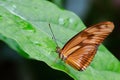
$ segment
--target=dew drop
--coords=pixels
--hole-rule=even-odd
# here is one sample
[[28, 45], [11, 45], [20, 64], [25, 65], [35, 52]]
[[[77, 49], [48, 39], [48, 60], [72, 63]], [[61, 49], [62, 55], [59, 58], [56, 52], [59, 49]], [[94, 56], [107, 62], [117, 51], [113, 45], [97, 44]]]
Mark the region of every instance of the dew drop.
[[74, 21], [71, 17], [69, 20], [70, 23], [73, 23]]
[[64, 24], [64, 19], [63, 18], [59, 18], [59, 24]]

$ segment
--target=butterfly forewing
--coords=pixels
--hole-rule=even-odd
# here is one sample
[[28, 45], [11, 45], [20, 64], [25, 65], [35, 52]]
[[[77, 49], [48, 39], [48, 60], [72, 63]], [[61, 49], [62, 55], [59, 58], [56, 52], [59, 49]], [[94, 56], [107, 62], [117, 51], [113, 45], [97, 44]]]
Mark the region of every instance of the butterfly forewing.
[[81, 32], [76, 35], [66, 43], [64, 47], [60, 50], [59, 55], [60, 53], [60, 59], [61, 57], [64, 61], [78, 70], [83, 70], [89, 65], [93, 58], [97, 50], [97, 48], [102, 41], [103, 43], [103, 41], [112, 31], [114, 27], [114, 24], [111, 22], [103, 22], [98, 24], [97, 24], [88, 28], [87, 28]]

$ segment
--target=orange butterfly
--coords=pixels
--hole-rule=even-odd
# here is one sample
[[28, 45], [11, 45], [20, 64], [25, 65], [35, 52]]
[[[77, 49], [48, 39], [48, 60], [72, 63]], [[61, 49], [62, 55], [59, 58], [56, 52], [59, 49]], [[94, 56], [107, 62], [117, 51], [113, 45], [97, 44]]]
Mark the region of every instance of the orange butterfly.
[[68, 64], [72, 66], [73, 67], [78, 70], [82, 70], [86, 69], [86, 67], [90, 64], [94, 57], [98, 48], [98, 47], [108, 35], [112, 32], [114, 28], [114, 24], [111, 22], [107, 22], [109, 21], [105, 22], [104, 22], [97, 24], [85, 29], [81, 32], [80, 32], [77, 34], [66, 43], [62, 49], [61, 50], [58, 46], [57, 49], [58, 54], [59, 52], [59, 57], [63, 60]]

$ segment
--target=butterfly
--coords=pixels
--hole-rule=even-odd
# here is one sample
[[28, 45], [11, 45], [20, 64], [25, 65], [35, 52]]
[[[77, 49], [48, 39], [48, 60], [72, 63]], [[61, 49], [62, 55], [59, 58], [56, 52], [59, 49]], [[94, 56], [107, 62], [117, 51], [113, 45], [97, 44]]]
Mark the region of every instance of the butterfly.
[[85, 70], [89, 65], [93, 59], [97, 51], [98, 47], [108, 35], [112, 32], [114, 28], [114, 24], [112, 22], [108, 21], [104, 22], [102, 22], [97, 24], [85, 29], [77, 34], [73, 37], [66, 43], [62, 49], [57, 46], [56, 48], [56, 52], [59, 53], [59, 56], [64, 62], [68, 64], [74, 68], [78, 70]]

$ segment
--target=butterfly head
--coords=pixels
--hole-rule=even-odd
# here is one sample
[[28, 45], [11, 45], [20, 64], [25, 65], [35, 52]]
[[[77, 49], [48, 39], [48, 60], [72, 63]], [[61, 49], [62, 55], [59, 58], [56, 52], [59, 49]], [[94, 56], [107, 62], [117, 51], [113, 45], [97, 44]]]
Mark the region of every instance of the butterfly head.
[[59, 53], [61, 53], [61, 48], [57, 46], [56, 48], [56, 52]]
[[59, 55], [59, 59], [60, 57], [63, 61], [64, 59], [64, 57], [62, 53], [62, 49], [61, 48], [57, 46], [56, 49], [56, 53], [60, 54]]

